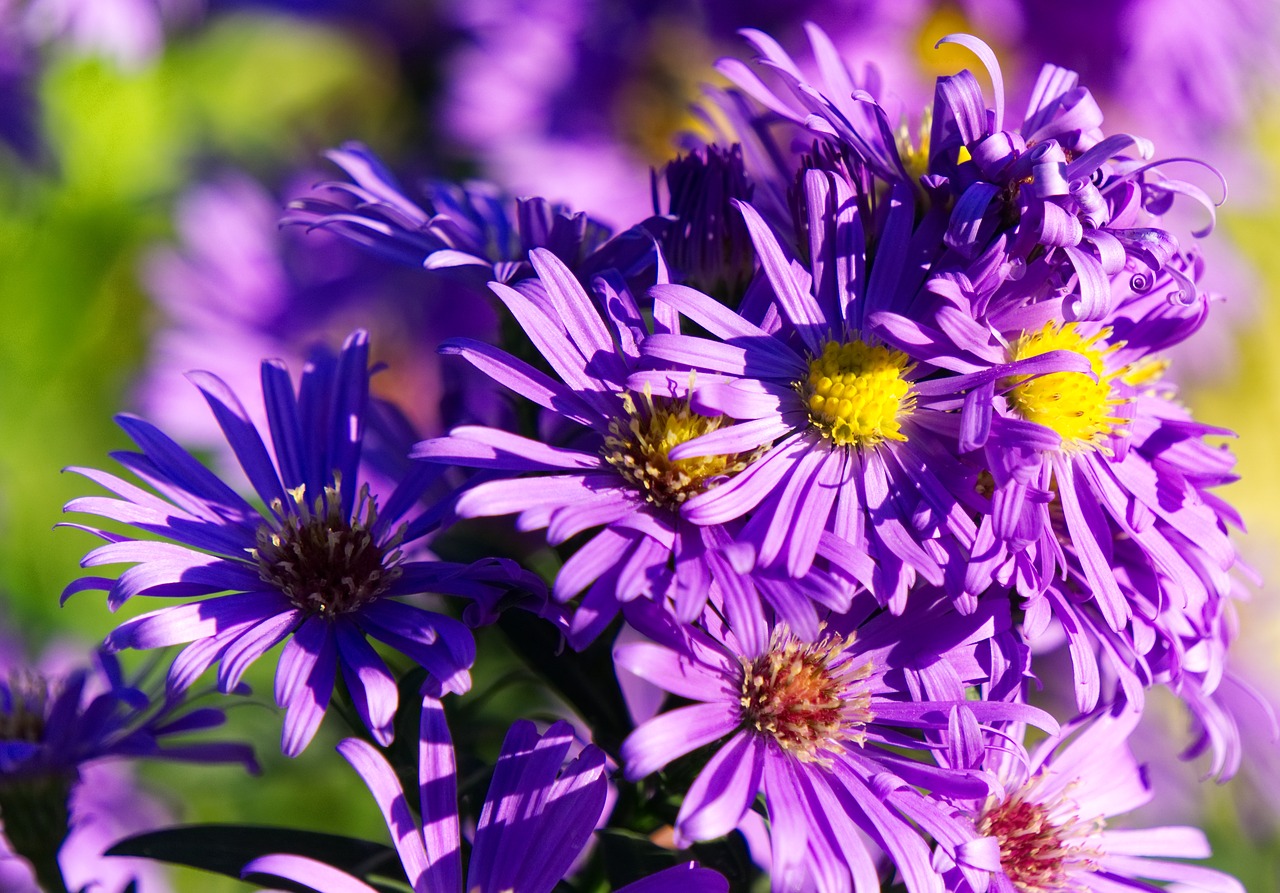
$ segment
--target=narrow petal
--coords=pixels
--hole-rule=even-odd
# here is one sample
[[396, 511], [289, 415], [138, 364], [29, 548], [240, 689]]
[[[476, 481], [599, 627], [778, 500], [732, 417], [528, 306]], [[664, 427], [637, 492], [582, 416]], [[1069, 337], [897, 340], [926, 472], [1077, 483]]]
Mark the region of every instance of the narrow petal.
[[758, 733], [745, 730], [738, 733], [707, 762], [684, 798], [676, 823], [677, 833], [686, 840], [711, 840], [728, 834], [736, 828], [760, 789], [764, 763], [764, 744]]
[[626, 778], [636, 781], [663, 767], [673, 760], [700, 747], [713, 742], [733, 732], [741, 722], [741, 709], [735, 701], [691, 705], [671, 711], [647, 722], [634, 731], [623, 743], [621, 753], [626, 769]]
[[[337, 747], [338, 752], [351, 764], [369, 789], [380, 809], [410, 883], [416, 892], [423, 890], [422, 879], [428, 867], [428, 861], [423, 841], [395, 772], [382, 755], [370, 743], [352, 738], [343, 740]], [[452, 808], [456, 815], [456, 801]]]
[[422, 836], [428, 867], [423, 877], [423, 889], [430, 890], [452, 891], [461, 889], [462, 877], [460, 833], [455, 753], [442, 705], [438, 700], [429, 697], [424, 699], [420, 724], [419, 755], [420, 812], [423, 822]]
[[377, 889], [338, 869], [311, 858], [292, 854], [274, 854], [257, 858], [245, 865], [241, 873], [242, 878], [248, 879], [253, 875], [266, 875], [295, 882], [321, 893], [378, 893]]
[[282, 734], [282, 751], [286, 756], [295, 757], [305, 749], [315, 735], [331, 698], [336, 674], [337, 657], [334, 637], [324, 619], [312, 618], [303, 624], [285, 646], [275, 678], [276, 705], [287, 709]]
[[389, 745], [394, 737], [394, 720], [398, 702], [398, 691], [396, 681], [381, 658], [354, 625], [342, 618], [331, 621], [339, 653], [341, 670], [357, 713], [377, 742], [384, 747]]

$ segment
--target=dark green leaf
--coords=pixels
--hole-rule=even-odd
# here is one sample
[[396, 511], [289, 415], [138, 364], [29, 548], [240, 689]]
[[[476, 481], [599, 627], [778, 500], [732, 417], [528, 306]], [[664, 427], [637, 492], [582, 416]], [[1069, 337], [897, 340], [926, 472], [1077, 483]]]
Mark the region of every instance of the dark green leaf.
[[[352, 874], [381, 889], [400, 890], [406, 880], [394, 849], [381, 844], [323, 833], [284, 828], [234, 825], [194, 825], [173, 827], [130, 837], [115, 844], [105, 855], [139, 857], [192, 867], [239, 879], [244, 865], [260, 856], [276, 853], [286, 853], [307, 856]], [[374, 873], [397, 880], [401, 886], [380, 885], [369, 876]], [[308, 891], [306, 887], [275, 881], [272, 886], [281, 889]]]

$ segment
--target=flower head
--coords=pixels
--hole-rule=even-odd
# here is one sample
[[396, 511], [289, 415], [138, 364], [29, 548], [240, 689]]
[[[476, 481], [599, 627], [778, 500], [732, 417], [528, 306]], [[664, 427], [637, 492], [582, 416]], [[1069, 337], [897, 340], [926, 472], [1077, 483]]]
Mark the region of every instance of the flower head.
[[617, 665], [690, 702], [642, 723], [621, 747], [628, 778], [638, 779], [711, 744], [716, 747], [684, 798], [675, 826], [678, 841], [706, 840], [737, 829], [759, 794], [763, 794], [772, 831], [772, 876], [775, 890], [809, 889], [806, 878], [820, 876], [835, 890], [860, 889], [875, 876], [872, 857], [862, 841], [869, 839], [888, 852], [911, 890], [934, 889], [922, 828], [952, 851], [966, 851], [973, 834], [938, 816], [937, 806], [915, 786], [960, 797], [985, 796], [987, 779], [962, 767], [940, 767], [902, 754], [946, 753], [951, 729], [1008, 717], [1054, 727], [1047, 715], [1014, 702], [966, 699], [966, 687], [994, 684], [996, 680], [973, 676], [983, 659], [972, 660], [1007, 630], [1007, 608], [997, 602], [981, 602], [977, 614], [961, 616], [935, 593], [915, 592], [909, 621], [879, 609], [867, 594], [813, 638], [802, 638], [780, 623], [764, 635], [727, 626], [711, 607], [702, 619], [702, 628], [676, 625], [669, 616], [638, 608], [627, 615], [649, 639], [618, 644], [614, 652]]
[[660, 315], [653, 324], [666, 334], [651, 335], [637, 303], [615, 274], [597, 280], [600, 302], [594, 301], [570, 270], [547, 250], [537, 248], [529, 257], [537, 277], [512, 286], [492, 285], [561, 380], [555, 380], [513, 356], [483, 343], [457, 340], [447, 347], [557, 417], [567, 446], [551, 445], [502, 430], [465, 426], [414, 448], [416, 458], [496, 470], [504, 475], [469, 488], [457, 501], [457, 514], [467, 518], [517, 513], [520, 529], [545, 529], [552, 545], [593, 529], [599, 530], [566, 561], [552, 588], [557, 600], [568, 601], [586, 591], [574, 617], [569, 640], [576, 646], [592, 640], [616, 615], [620, 605], [641, 597], [667, 603], [687, 622], [697, 617], [710, 594], [723, 588], [739, 594], [730, 600], [730, 614], [751, 613], [760, 622], [763, 602], [771, 604], [798, 628], [814, 632], [819, 617], [814, 603], [837, 609], [848, 603], [848, 587], [820, 573], [783, 592], [737, 557], [724, 554], [737, 537], [732, 526], [688, 524], [684, 508], [744, 475], [757, 455], [756, 445], [709, 450], [691, 457], [677, 453], [699, 437], [736, 436], [732, 412], [701, 412], [692, 407], [684, 386], [627, 386], [639, 367], [642, 348], [651, 338], [672, 338], [673, 314]]
[[[971, 814], [977, 831], [993, 845], [986, 858], [967, 867], [991, 870], [993, 889], [1006, 893], [1064, 893], [1068, 891], [1151, 890], [1150, 881], [1175, 882], [1179, 889], [1239, 893], [1244, 889], [1230, 876], [1209, 868], [1169, 860], [1207, 858], [1209, 846], [1201, 831], [1188, 827], [1120, 829], [1110, 826], [1109, 820], [1144, 805], [1153, 795], [1145, 775], [1128, 750], [1127, 739], [1140, 715], [1122, 702], [1107, 713], [1073, 723], [1037, 747], [1029, 757], [1021, 748], [1019, 729], [980, 749], [985, 766], [999, 778], [1000, 790], [977, 803]], [[957, 872], [950, 888], [965, 891], [980, 889]]]
[[465, 566], [417, 557], [413, 552], [435, 521], [418, 503], [434, 476], [427, 466], [414, 467], [381, 504], [361, 482], [360, 467], [370, 376], [367, 335], [356, 331], [338, 354], [316, 353], [295, 393], [282, 363], [262, 363], [263, 394], [274, 457], [233, 393], [217, 378], [204, 372], [192, 374], [264, 507], [257, 509], [149, 423], [125, 415], [118, 420], [143, 451], [116, 457], [155, 490], [154, 495], [111, 474], [81, 468], [80, 473], [110, 489], [119, 497], [74, 499], [66, 509], [96, 514], [166, 538], [159, 543], [88, 528], [109, 541], [84, 558], [85, 565], [133, 562], [117, 580], [89, 576], [70, 585], [66, 593], [105, 588], [113, 608], [135, 595], [212, 596], [139, 616], [118, 627], [106, 640], [110, 648], [153, 648], [189, 642], [170, 668], [169, 683], [173, 690], [185, 689], [209, 666], [219, 663], [219, 687], [230, 690], [253, 661], [287, 638], [276, 676], [276, 702], [287, 709], [282, 748], [294, 756], [311, 740], [323, 716], [340, 668], [359, 716], [379, 741], [390, 742], [397, 701], [395, 679], [365, 638], [371, 635], [424, 665], [437, 691], [467, 691], [475, 643], [466, 627], [450, 617], [395, 600], [399, 596], [432, 592], [466, 595], [486, 604], [513, 587], [538, 592], [542, 585], [531, 575], [495, 561]]
[[0, 653], [0, 888], [22, 891], [93, 885], [120, 892], [140, 873], [145, 889], [156, 889], [147, 866], [101, 858], [113, 835], [153, 824], [163, 810], [135, 786], [128, 770], [109, 763], [114, 759], [149, 758], [208, 763], [238, 763], [256, 773], [257, 765], [247, 744], [192, 741], [185, 736], [222, 725], [226, 717], [219, 707], [194, 707], [180, 694], [156, 693], [148, 671], [126, 679], [113, 655], [97, 651], [90, 666], [68, 666], [51, 654], [35, 668]]

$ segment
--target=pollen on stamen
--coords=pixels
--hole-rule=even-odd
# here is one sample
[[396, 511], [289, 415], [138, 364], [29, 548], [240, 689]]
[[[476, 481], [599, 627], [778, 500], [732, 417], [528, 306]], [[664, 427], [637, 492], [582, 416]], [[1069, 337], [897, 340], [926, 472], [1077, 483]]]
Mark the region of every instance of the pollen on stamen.
[[1085, 821], [1078, 816], [1078, 806], [1067, 797], [1060, 797], [1050, 804], [1037, 801], [1027, 787], [1000, 800], [993, 798], [986, 804], [977, 824], [978, 834], [996, 838], [1000, 847], [1001, 868], [1020, 893], [1064, 893], [1085, 889], [1076, 882], [1079, 876], [1096, 870], [1101, 852], [1090, 844], [1091, 839], [1102, 832], [1104, 823], [1101, 818]]
[[677, 506], [693, 496], [706, 491], [746, 468], [760, 451], [727, 455], [715, 455], [672, 460], [668, 454], [677, 446], [731, 424], [732, 420], [724, 416], [708, 417], [691, 411], [687, 399], [659, 398], [644, 394], [623, 394], [626, 418], [612, 420], [602, 453], [606, 461], [640, 490], [648, 502], [662, 507]]
[[800, 641], [782, 625], [774, 631], [768, 651], [753, 660], [743, 660], [743, 677], [740, 701], [744, 724], [771, 738], [798, 760], [826, 765], [848, 746], [862, 747], [866, 739], [865, 726], [872, 721], [871, 694], [863, 684], [873, 672], [871, 663], [857, 664], [850, 650], [854, 636], [827, 635], [813, 644]]
[[1125, 419], [1115, 413], [1115, 408], [1127, 402], [1116, 394], [1114, 382], [1127, 374], [1128, 367], [1115, 370], [1107, 370], [1106, 358], [1120, 346], [1099, 344], [1109, 336], [1111, 330], [1103, 329], [1088, 337], [1080, 333], [1076, 324], [1068, 322], [1060, 326], [1051, 320], [1041, 330], [1024, 334], [1011, 344], [1008, 355], [1011, 362], [1035, 357], [1057, 350], [1070, 350], [1087, 359], [1092, 374], [1072, 371], [1056, 372], [1038, 376], [1014, 376], [1003, 383], [1009, 389], [1006, 395], [1010, 408], [1022, 418], [1052, 429], [1062, 437], [1064, 450], [1104, 449], [1107, 437], [1123, 435]]
[[907, 437], [902, 431], [902, 421], [914, 409], [915, 397], [906, 375], [913, 367], [906, 354], [881, 345], [872, 345], [857, 339], [846, 342], [828, 341], [821, 353], [810, 361], [808, 377], [797, 386], [808, 409], [811, 422], [829, 439], [840, 445], [871, 446], [887, 440], [906, 441]]
[[376, 541], [371, 531], [377, 517], [375, 501], [366, 486], [362, 487], [351, 520], [342, 515], [340, 485], [334, 484], [312, 503], [307, 502], [304, 486], [289, 492], [290, 506], [276, 499], [271, 507], [278, 522], [266, 521], [257, 529], [257, 546], [250, 552], [256, 562], [260, 579], [286, 595], [299, 608], [311, 614], [331, 617], [353, 611], [381, 596], [400, 575], [398, 545], [403, 536], [403, 528], [383, 544]]

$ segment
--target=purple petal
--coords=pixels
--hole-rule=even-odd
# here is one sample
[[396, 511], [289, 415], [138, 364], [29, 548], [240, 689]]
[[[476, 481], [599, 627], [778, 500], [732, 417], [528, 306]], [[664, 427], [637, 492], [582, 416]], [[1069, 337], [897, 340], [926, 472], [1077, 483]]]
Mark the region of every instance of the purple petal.
[[275, 697], [277, 705], [286, 709], [281, 746], [285, 756], [295, 757], [305, 749], [315, 735], [331, 698], [336, 674], [337, 659], [335, 641], [326, 619], [312, 617], [301, 625], [283, 649], [275, 679]]
[[265, 504], [269, 505], [276, 500], [285, 501], [285, 494], [276, 469], [257, 429], [235, 394], [221, 379], [209, 372], [189, 372], [187, 377], [203, 394], [228, 442], [254, 488]]
[[[415, 890], [423, 890], [422, 879], [428, 868], [428, 861], [422, 838], [416, 825], [397, 776], [384, 757], [369, 743], [353, 738], [343, 739], [337, 747], [338, 752], [347, 760], [361, 777], [379, 806], [409, 881]], [[451, 810], [456, 816], [456, 801]]]
[[394, 720], [398, 702], [398, 691], [395, 679], [388, 670], [383, 661], [356, 627], [342, 618], [331, 620], [340, 657], [339, 663], [356, 711], [379, 745], [388, 746], [394, 738]]
[[469, 339], [457, 338], [444, 343], [440, 349], [441, 354], [461, 356], [479, 370], [498, 383], [544, 407], [586, 425], [590, 425], [597, 416], [596, 412], [571, 390], [528, 364], [493, 346]]
[[759, 447], [771, 445], [776, 439], [792, 432], [795, 428], [778, 415], [740, 423], [720, 428], [673, 447], [669, 453], [669, 458], [674, 461], [706, 456], [729, 455], [751, 451]]
[[745, 730], [738, 733], [707, 762], [684, 798], [676, 823], [678, 836], [687, 840], [709, 840], [729, 834], [736, 828], [759, 790], [764, 768], [764, 742], [756, 732]]
[[278, 614], [256, 625], [229, 645], [223, 654], [219, 671], [218, 685], [221, 691], [230, 692], [237, 687], [243, 674], [251, 664], [287, 636], [303, 615], [299, 610], [293, 609]]
[[240, 876], [247, 879], [252, 875], [267, 875], [296, 882], [321, 893], [378, 893], [377, 889], [338, 869], [308, 857], [290, 854], [274, 854], [257, 858], [245, 865]]
[[420, 814], [423, 820], [422, 838], [429, 867], [422, 878], [424, 890], [461, 890], [462, 878], [460, 834], [455, 754], [442, 703], [429, 697], [424, 699], [420, 725], [419, 750]]
[[735, 700], [730, 703], [705, 703], [678, 708], [641, 725], [623, 742], [621, 753], [626, 769], [626, 777], [631, 780], [637, 780], [656, 771], [675, 759], [713, 742], [733, 732], [741, 722], [741, 709]]
[[457, 694], [465, 693], [471, 685], [469, 670], [475, 659], [474, 637], [466, 626], [453, 618], [420, 609], [389, 599], [380, 599], [363, 606], [356, 621], [369, 634], [402, 652], [423, 666], [444, 691]]
[[692, 700], [707, 702], [731, 700], [736, 694], [726, 675], [727, 666], [709, 667], [694, 659], [691, 655], [652, 642], [637, 642], [618, 646], [614, 650], [615, 663], [638, 677], [680, 697]]
[[616, 893], [729, 893], [728, 881], [719, 873], [710, 869], [700, 867], [691, 862], [683, 865], [675, 866], [620, 888]]
[[278, 593], [249, 592], [212, 598], [197, 602], [157, 610], [127, 621], [107, 636], [106, 644], [112, 650], [130, 648], [144, 650], [189, 642], [204, 638], [245, 622], [269, 620], [279, 613], [292, 611], [292, 607], [286, 598]]
[[449, 435], [420, 442], [412, 448], [410, 456], [415, 459], [473, 467], [525, 471], [559, 469], [597, 469], [601, 467], [600, 455], [564, 448], [554, 447], [508, 432], [480, 426], [460, 426], [450, 431]]

